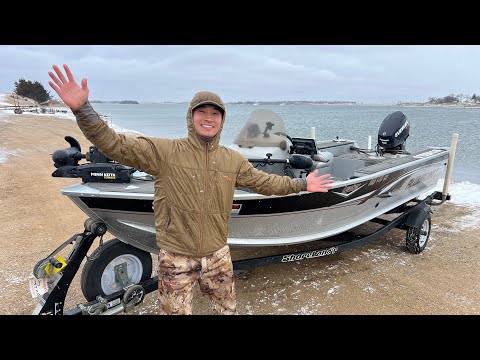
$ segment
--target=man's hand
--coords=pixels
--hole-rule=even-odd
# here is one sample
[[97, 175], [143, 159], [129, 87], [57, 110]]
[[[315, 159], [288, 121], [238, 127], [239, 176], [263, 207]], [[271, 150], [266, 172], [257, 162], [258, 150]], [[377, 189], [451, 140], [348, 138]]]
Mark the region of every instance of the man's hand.
[[75, 81], [73, 75], [68, 66], [65, 63], [63, 66], [68, 79], [68, 81], [56, 64], [52, 66], [56, 74], [56, 75], [50, 71], [48, 73], [53, 81], [49, 81], [49, 85], [53, 88], [67, 106], [68, 106], [73, 110], [77, 110], [87, 102], [89, 91], [87, 85], [87, 79], [83, 78], [81, 81], [81, 88]]
[[334, 180], [324, 180], [331, 176], [331, 174], [327, 174], [317, 177], [318, 169], [317, 169], [311, 173], [306, 177], [307, 185], [307, 191], [312, 192], [328, 192], [328, 190], [333, 186], [330, 184], [334, 182]]

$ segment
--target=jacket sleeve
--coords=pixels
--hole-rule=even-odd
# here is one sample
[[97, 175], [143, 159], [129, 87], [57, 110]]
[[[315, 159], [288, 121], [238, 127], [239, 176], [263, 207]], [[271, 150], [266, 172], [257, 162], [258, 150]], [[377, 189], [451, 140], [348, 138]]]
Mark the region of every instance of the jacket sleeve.
[[159, 169], [164, 158], [167, 145], [169, 139], [155, 139], [155, 143], [149, 137], [119, 134], [109, 127], [106, 122], [99, 115], [87, 101], [79, 110], [72, 110], [76, 118], [79, 127], [87, 139], [103, 153], [110, 158], [118, 162], [148, 173], [155, 176]]
[[265, 195], [283, 195], [305, 191], [307, 186], [305, 179], [293, 179], [288, 176], [282, 176], [274, 174], [269, 174], [257, 169], [246, 159], [242, 157], [241, 163], [238, 175], [237, 174], [236, 186], [246, 187], [258, 193]]

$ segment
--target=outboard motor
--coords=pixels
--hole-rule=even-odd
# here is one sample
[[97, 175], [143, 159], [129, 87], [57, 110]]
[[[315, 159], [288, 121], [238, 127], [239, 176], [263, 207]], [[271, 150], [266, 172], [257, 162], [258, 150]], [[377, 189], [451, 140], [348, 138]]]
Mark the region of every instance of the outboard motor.
[[59, 168], [63, 166], [78, 166], [78, 162], [83, 158], [85, 158], [85, 154], [81, 154], [81, 147], [78, 141], [74, 138], [70, 136], [65, 136], [65, 140], [70, 144], [69, 148], [57, 150], [52, 154], [52, 159], [56, 168]]
[[410, 124], [405, 115], [399, 110], [388, 115], [383, 121], [379, 129], [378, 136], [377, 152], [381, 155], [385, 153], [396, 154], [405, 153], [405, 146], [406, 140], [409, 136]]

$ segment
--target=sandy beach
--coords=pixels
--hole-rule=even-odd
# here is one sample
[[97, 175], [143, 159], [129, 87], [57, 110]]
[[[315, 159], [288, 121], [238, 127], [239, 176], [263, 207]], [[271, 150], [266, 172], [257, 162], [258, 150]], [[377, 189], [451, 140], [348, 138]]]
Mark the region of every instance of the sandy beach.
[[[395, 229], [378, 241], [357, 249], [339, 253], [332, 256], [291, 263], [258, 267], [236, 278], [239, 314], [480, 314], [480, 229], [469, 224], [470, 209], [447, 203], [433, 208], [433, 228], [426, 250], [418, 255], [411, 254], [405, 249], [404, 231]], [[2, 250], [0, 257], [0, 301], [3, 305], [0, 314], [31, 314], [38, 300], [31, 297], [28, 280], [33, 278], [32, 269], [37, 262], [74, 234], [82, 231], [86, 216], [66, 197], [60, 194], [61, 187], [78, 183], [76, 179], [52, 178], [51, 174], [54, 170], [51, 154], [57, 149], [68, 147], [63, 136], [69, 135], [78, 139], [84, 151], [90, 145], [73, 121], [53, 116], [41, 116], [25, 113], [20, 115], [0, 114], [0, 149], [9, 157], [0, 164], [0, 245]], [[69, 289], [66, 308], [85, 302], [80, 287], [80, 271]], [[144, 304], [134, 310], [132, 314], [156, 314], [156, 292], [147, 295]], [[200, 293], [197, 286], [194, 298], [194, 314], [210, 314], [208, 301]], [[234, 259], [244, 254], [234, 251]], [[255, 255], [262, 255], [262, 250], [257, 250]]]

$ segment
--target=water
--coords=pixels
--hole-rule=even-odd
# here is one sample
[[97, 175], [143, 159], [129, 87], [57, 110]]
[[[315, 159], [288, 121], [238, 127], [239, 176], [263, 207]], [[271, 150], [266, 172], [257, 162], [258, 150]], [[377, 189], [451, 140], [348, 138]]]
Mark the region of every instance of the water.
[[[221, 139], [223, 145], [230, 145], [252, 111], [260, 108], [273, 110], [284, 119], [289, 135], [310, 137], [310, 128], [315, 126], [317, 140], [330, 140], [337, 137], [356, 140], [360, 147], [367, 147], [368, 136], [372, 135], [372, 145], [376, 145], [379, 126], [385, 117], [395, 111], [402, 111], [410, 121], [410, 134], [406, 144], [407, 151], [414, 152], [430, 146], [450, 146], [452, 133], [459, 133], [452, 177], [452, 181], [468, 181], [480, 185], [480, 157], [477, 145], [476, 129], [480, 128], [480, 108], [412, 107], [391, 106], [289, 105], [251, 105], [227, 104], [227, 116]], [[187, 133], [186, 122], [187, 103], [180, 104], [92, 104], [99, 113], [111, 115], [113, 124], [121, 128], [135, 130], [149, 136], [176, 138], [185, 137]]]

